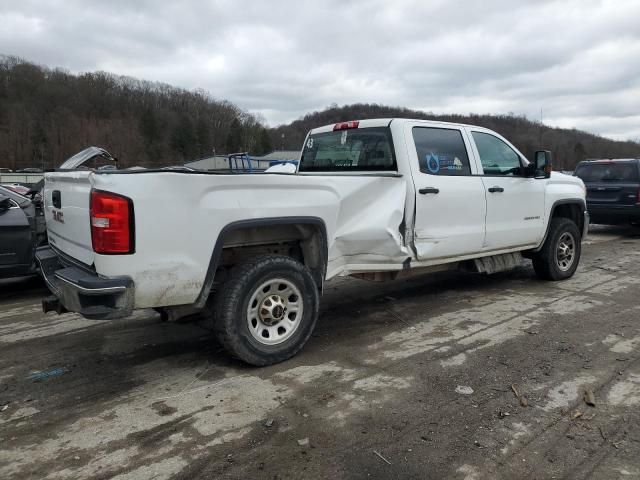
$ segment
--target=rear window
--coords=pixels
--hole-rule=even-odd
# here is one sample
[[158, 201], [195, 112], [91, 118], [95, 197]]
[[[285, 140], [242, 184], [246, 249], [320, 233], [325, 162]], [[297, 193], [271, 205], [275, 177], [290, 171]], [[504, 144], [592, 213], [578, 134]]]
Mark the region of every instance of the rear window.
[[578, 166], [575, 174], [585, 182], [630, 181], [633, 182], [639, 181], [638, 167], [635, 162], [611, 162], [607, 163], [587, 163]]
[[306, 142], [302, 153], [299, 172], [327, 171], [341, 172], [364, 171], [397, 171], [390, 130], [386, 127], [359, 128], [348, 129], [310, 135]]

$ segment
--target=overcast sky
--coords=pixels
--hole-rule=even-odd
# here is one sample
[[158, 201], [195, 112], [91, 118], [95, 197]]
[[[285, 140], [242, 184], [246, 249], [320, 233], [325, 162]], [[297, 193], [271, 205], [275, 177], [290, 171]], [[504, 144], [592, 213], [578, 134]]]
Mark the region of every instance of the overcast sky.
[[270, 125], [284, 123], [334, 103], [341, 104], [363, 102], [402, 106], [439, 113], [515, 113], [539, 120], [541, 111], [544, 124], [582, 129], [618, 139], [640, 139], [640, 0], [595, 1], [581, 0], [542, 1], [492, 0], [479, 1], [425, 0], [347, 0], [337, 1], [269, 0], [157, 1], [135, 0], [84, 1], [80, 0], [54, 1], [0, 0], [0, 52], [73, 72], [101, 70], [189, 88], [204, 88], [217, 98], [230, 100], [246, 110], [262, 114]]

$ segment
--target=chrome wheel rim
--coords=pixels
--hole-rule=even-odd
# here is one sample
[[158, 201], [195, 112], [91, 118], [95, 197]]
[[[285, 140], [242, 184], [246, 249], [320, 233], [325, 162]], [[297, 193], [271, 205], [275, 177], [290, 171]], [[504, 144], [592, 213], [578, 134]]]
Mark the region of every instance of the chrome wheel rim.
[[268, 280], [257, 287], [250, 298], [247, 309], [247, 326], [253, 338], [260, 343], [266, 345], [277, 345], [289, 339], [299, 327], [303, 313], [303, 302], [301, 292], [291, 281], [281, 278]]
[[572, 234], [568, 232], [564, 232], [559, 238], [555, 254], [555, 258], [557, 266], [562, 272], [569, 270], [573, 264], [575, 259], [576, 242]]

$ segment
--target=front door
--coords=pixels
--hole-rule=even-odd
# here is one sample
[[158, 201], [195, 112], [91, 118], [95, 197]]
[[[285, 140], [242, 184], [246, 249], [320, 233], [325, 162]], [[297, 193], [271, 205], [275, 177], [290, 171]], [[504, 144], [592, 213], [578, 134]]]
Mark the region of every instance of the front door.
[[423, 261], [468, 255], [481, 251], [483, 246], [486, 208], [485, 191], [481, 177], [476, 175], [476, 165], [470, 162], [469, 145], [463, 130], [449, 125], [441, 127], [427, 126], [416, 124], [407, 124], [405, 132], [414, 179], [416, 212], [414, 230], [414, 243], [419, 261]]
[[483, 131], [477, 131], [471, 128], [470, 133], [474, 143], [474, 152], [479, 158], [483, 172], [482, 181], [486, 192], [487, 204], [485, 250], [495, 250], [537, 244], [541, 241], [544, 233], [545, 191], [546, 180], [523, 177], [524, 167], [523, 157], [508, 143], [494, 134]]

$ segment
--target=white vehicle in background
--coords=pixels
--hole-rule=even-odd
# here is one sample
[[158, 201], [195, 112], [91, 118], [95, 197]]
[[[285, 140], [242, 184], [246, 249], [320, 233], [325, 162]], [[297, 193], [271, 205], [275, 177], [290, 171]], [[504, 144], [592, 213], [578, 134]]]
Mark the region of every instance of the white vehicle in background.
[[461, 268], [490, 273], [513, 266], [524, 257], [532, 259], [536, 274], [547, 280], [571, 278], [579, 262], [582, 239], [588, 227], [584, 185], [580, 179], [550, 171], [550, 152], [539, 151], [531, 163], [503, 137], [483, 127], [406, 119], [377, 119], [339, 123], [311, 130], [305, 141], [298, 169], [293, 173], [230, 174], [179, 170], [151, 170], [59, 171], [46, 174], [45, 203], [50, 247], [39, 249], [38, 258], [45, 278], [54, 296], [43, 301], [44, 310], [74, 311], [90, 318], [122, 318], [136, 309], [153, 307], [172, 317], [196, 310], [210, 311], [219, 338], [232, 354], [254, 366], [281, 362], [297, 353], [309, 338], [316, 322], [323, 282], [336, 276], [349, 275], [372, 280], [392, 279], [412, 273]]

